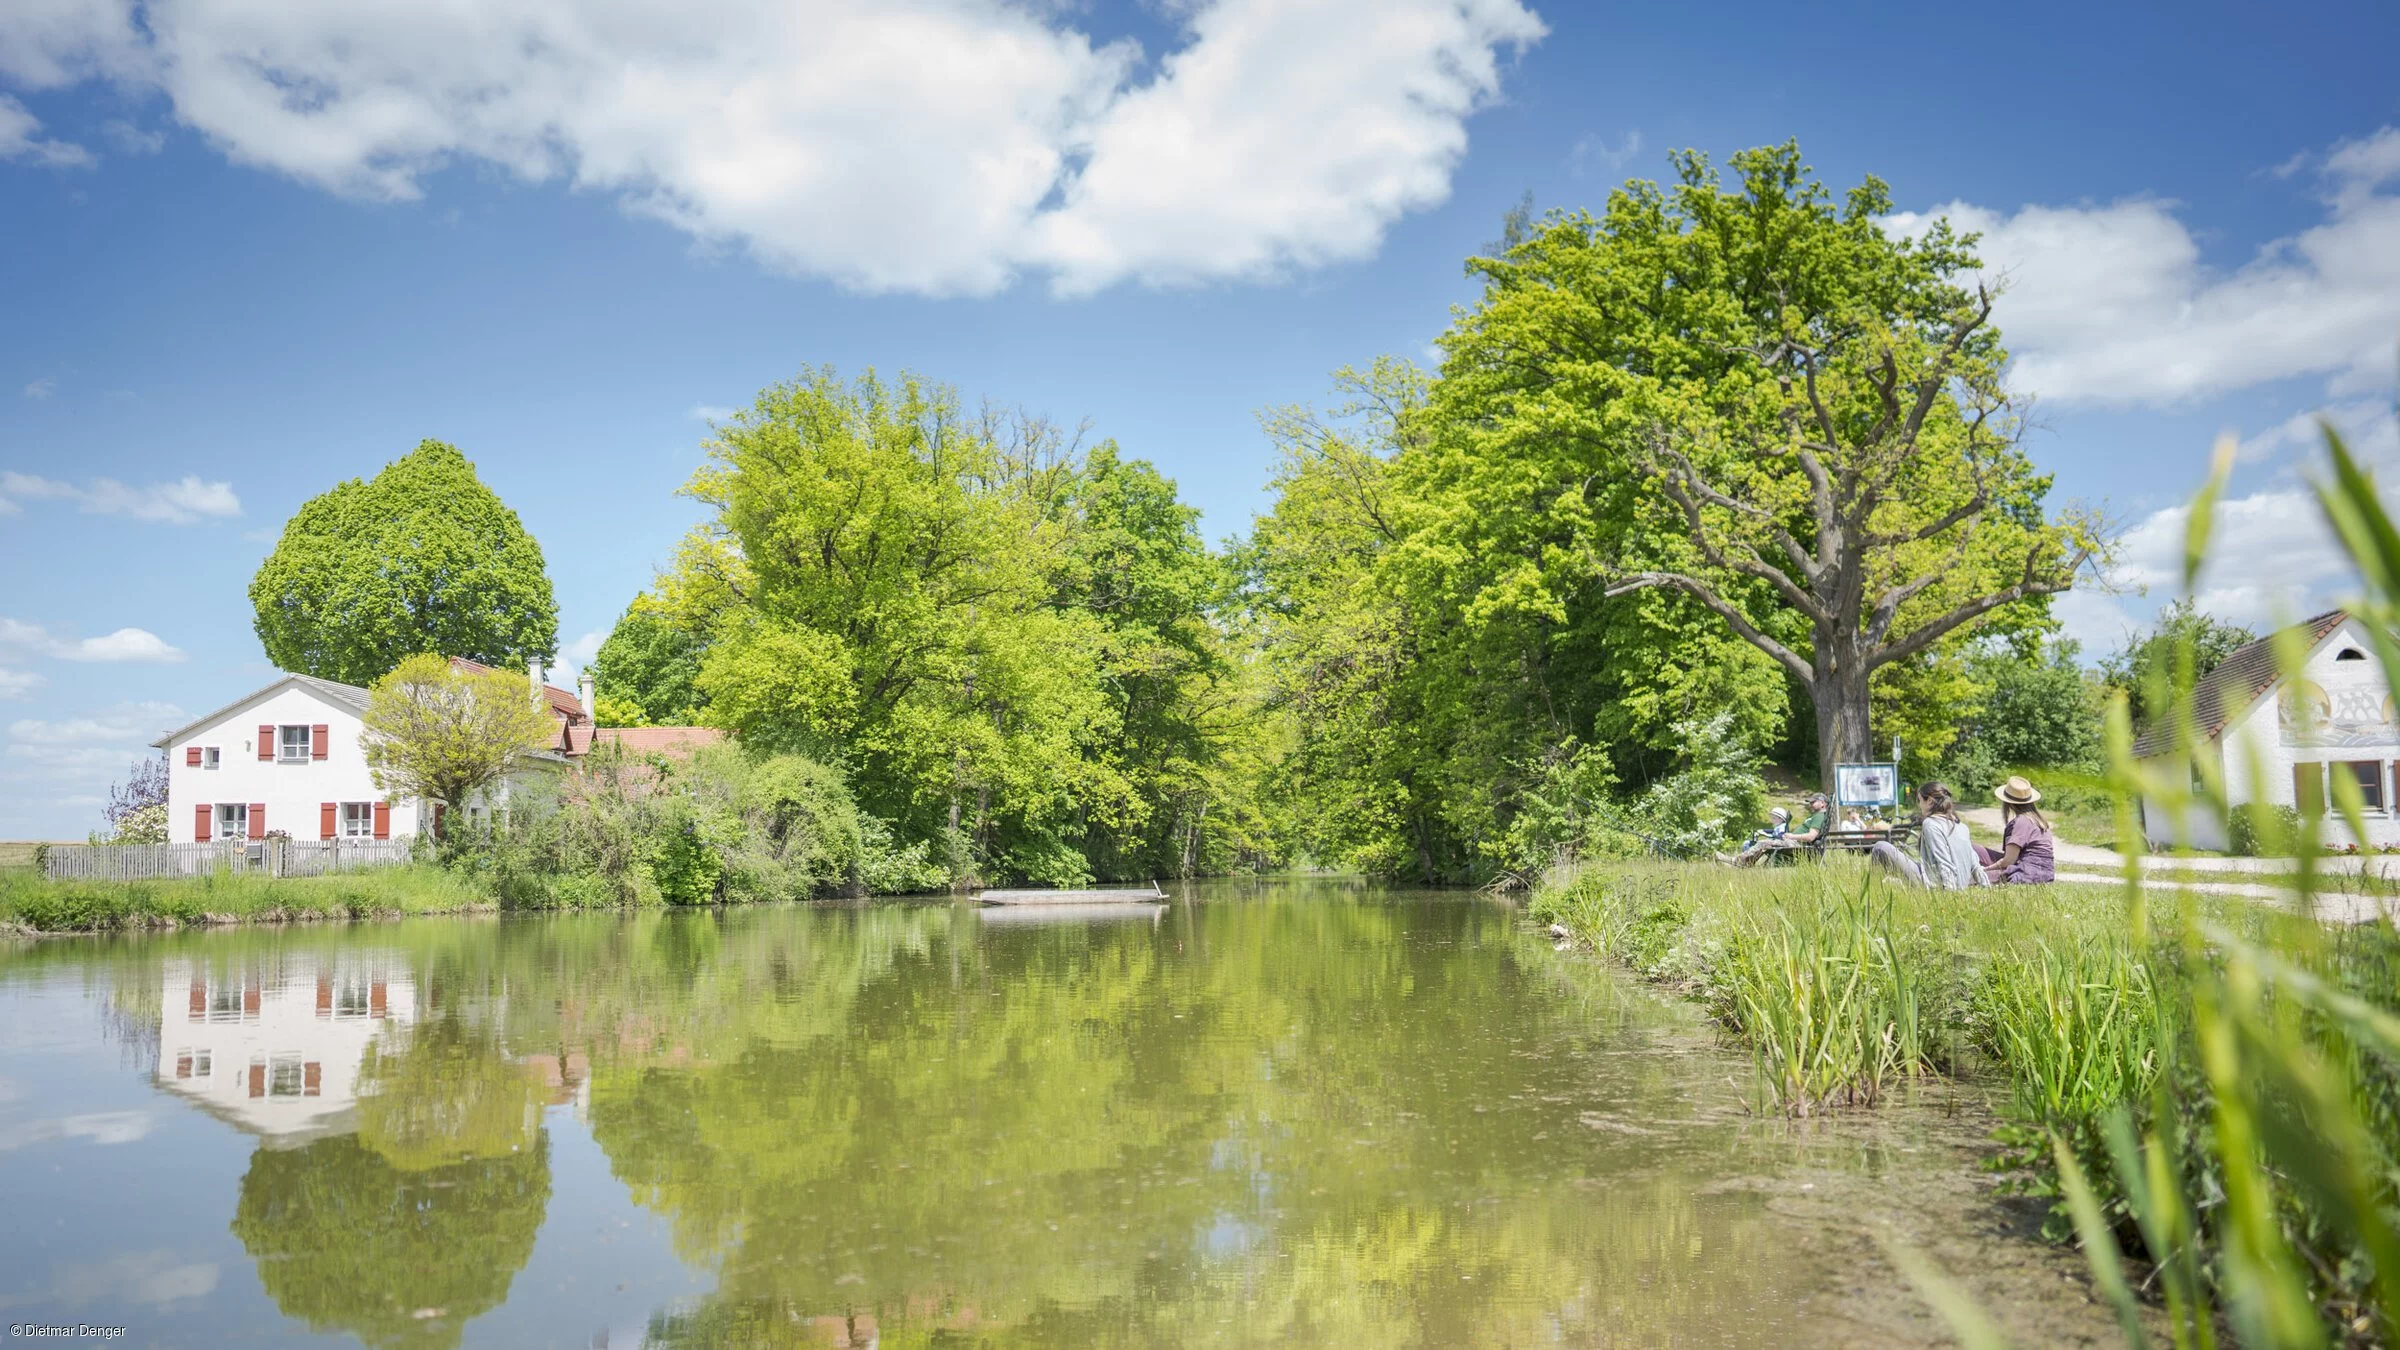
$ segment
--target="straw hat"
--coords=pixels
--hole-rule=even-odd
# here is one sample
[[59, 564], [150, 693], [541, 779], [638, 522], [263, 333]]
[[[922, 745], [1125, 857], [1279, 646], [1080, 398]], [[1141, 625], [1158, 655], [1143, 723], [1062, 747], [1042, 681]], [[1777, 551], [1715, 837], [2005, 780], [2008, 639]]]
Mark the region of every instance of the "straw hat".
[[2029, 806], [2039, 802], [2041, 795], [2028, 780], [2020, 776], [2013, 776], [1995, 790], [1995, 797], [2006, 805]]

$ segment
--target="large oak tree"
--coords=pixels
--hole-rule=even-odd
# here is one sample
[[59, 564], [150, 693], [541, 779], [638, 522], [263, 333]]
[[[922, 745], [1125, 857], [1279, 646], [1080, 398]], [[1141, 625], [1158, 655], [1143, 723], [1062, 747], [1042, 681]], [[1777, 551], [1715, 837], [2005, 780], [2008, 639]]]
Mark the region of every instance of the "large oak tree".
[[552, 658], [556, 649], [556, 606], [540, 548], [511, 509], [477, 478], [473, 465], [453, 446], [429, 439], [370, 479], [345, 481], [301, 506], [251, 584], [256, 630], [269, 659], [282, 669], [359, 685], [370, 684], [412, 653], [433, 652], [519, 669], [529, 657]]
[[1610, 597], [1663, 588], [1690, 597], [1809, 692], [1821, 766], [1870, 757], [1868, 702], [1873, 678], [1991, 622], [2023, 623], [2104, 547], [2090, 519], [2045, 513], [2048, 482], [2020, 452], [2021, 408], [2008, 391], [1990, 291], [1970, 288], [1973, 241], [1938, 223], [1910, 238], [1889, 230], [1890, 194], [1871, 177], [1837, 205], [1788, 144], [1735, 155], [1731, 190], [1699, 154], [1678, 155], [1672, 186], [1632, 183], [1612, 195], [1604, 214], [1553, 213], [1496, 256], [1470, 262], [1486, 292], [1448, 333], [1432, 429], [1467, 458], [1517, 473], [1535, 463], [1539, 509], [1579, 526], [1526, 561], [1524, 585], [1600, 587]]

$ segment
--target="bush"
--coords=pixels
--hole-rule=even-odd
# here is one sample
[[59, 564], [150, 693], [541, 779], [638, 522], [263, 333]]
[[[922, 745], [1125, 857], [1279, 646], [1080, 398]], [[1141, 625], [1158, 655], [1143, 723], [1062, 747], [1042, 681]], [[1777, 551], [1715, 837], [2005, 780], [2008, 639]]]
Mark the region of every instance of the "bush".
[[1766, 790], [1755, 751], [1737, 736], [1732, 712], [1726, 710], [1708, 718], [1677, 723], [1673, 735], [1685, 748], [1685, 766], [1652, 784], [1626, 812], [1634, 829], [1656, 840], [1672, 852], [1689, 855], [1718, 849], [1744, 834], [1759, 817]]
[[2297, 840], [2301, 837], [2301, 820], [2294, 807], [2265, 803], [2253, 803], [2233, 810], [2227, 823], [2229, 853], [2244, 856], [2289, 856], [2295, 849]]

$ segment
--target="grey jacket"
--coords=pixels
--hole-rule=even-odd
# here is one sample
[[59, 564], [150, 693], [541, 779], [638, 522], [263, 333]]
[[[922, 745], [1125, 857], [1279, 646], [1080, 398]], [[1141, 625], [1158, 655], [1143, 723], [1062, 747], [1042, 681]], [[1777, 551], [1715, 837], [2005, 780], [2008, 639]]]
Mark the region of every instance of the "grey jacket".
[[1927, 885], [1936, 889], [1964, 889], [1992, 884], [1980, 861], [1965, 825], [1939, 816], [1926, 816], [1919, 829], [1919, 857]]

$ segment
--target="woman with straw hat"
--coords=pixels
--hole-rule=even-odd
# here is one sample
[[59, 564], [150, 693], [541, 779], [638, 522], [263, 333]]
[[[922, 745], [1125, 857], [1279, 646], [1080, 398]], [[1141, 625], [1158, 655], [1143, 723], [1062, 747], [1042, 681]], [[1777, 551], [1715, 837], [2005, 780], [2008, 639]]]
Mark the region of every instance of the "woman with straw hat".
[[2041, 795], [2025, 777], [2013, 776], [1994, 790], [2003, 810], [2004, 826], [2002, 851], [1977, 848], [1991, 881], [2005, 884], [2045, 884], [2055, 881], [2053, 832], [2037, 806]]

